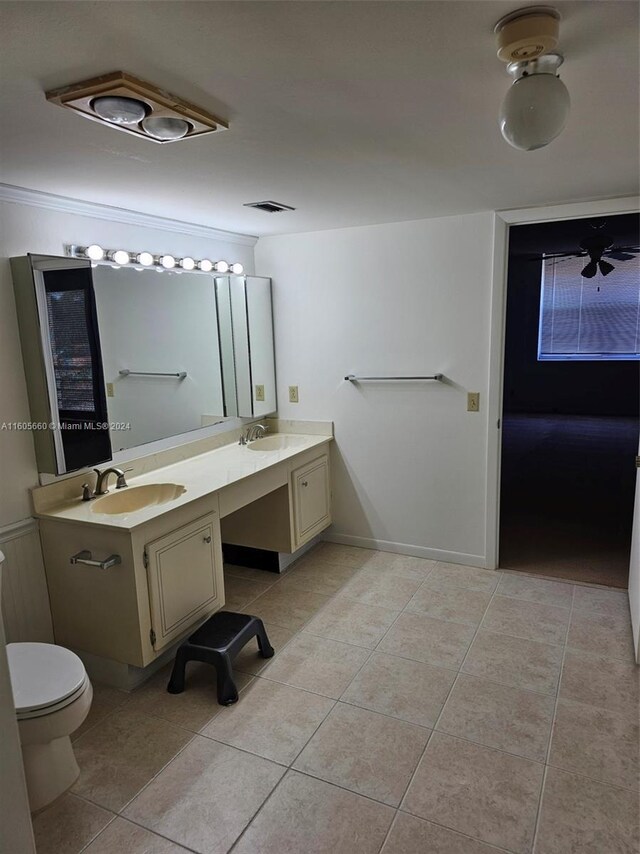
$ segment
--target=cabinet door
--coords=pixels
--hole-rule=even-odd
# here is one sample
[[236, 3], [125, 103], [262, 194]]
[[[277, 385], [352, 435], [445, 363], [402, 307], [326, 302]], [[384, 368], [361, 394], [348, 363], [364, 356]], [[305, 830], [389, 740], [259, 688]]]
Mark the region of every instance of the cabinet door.
[[219, 519], [216, 513], [210, 513], [146, 545], [147, 569], [150, 596], [152, 631], [152, 644], [157, 651], [173, 641], [199, 619], [224, 606], [224, 592]]
[[303, 544], [329, 525], [331, 521], [330, 508], [330, 494], [328, 457], [324, 456], [292, 472], [292, 482], [294, 513], [294, 535], [296, 548]]

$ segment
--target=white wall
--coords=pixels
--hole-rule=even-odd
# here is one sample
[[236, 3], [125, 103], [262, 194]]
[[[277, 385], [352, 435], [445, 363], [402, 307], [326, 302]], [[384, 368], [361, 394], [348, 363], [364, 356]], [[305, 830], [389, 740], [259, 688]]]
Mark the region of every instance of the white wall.
[[[170, 231], [163, 227], [142, 226], [85, 215], [7, 202], [0, 202], [0, 422], [29, 421], [29, 410], [21, 354], [10, 270], [8, 258], [29, 252], [62, 255], [66, 243], [85, 245], [95, 242], [107, 247], [160, 252], [242, 262], [248, 274], [253, 272], [253, 247], [245, 242], [231, 242], [218, 237]], [[37, 484], [37, 471], [31, 436], [27, 433], [0, 430], [0, 526], [24, 519], [31, 514], [28, 489]]]
[[[490, 302], [493, 259], [493, 214], [482, 214], [264, 238], [256, 244], [256, 273], [272, 276], [280, 418], [331, 419], [335, 424], [336, 450], [333, 473], [334, 526], [331, 536], [344, 542], [402, 550], [411, 553], [482, 565], [485, 557], [487, 419], [486, 392], [488, 387]], [[343, 380], [347, 373], [381, 375], [430, 374], [445, 373], [447, 383], [367, 384], [356, 386]], [[466, 391], [481, 392], [481, 413], [466, 412]], [[288, 404], [288, 385], [299, 385], [299, 404]]]

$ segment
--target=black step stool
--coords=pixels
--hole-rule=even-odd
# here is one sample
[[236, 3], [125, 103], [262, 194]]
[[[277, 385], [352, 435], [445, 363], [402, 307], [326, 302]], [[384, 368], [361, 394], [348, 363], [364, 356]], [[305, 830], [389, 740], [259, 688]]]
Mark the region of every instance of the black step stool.
[[219, 705], [230, 705], [238, 701], [238, 693], [233, 677], [232, 663], [234, 658], [252, 637], [257, 637], [260, 654], [264, 659], [274, 656], [274, 650], [269, 641], [262, 620], [250, 615], [224, 611], [219, 611], [212, 616], [178, 648], [171, 676], [167, 688], [168, 692], [174, 694], [183, 693], [185, 685], [185, 669], [188, 662], [194, 660], [209, 663], [215, 667], [217, 678], [217, 694]]

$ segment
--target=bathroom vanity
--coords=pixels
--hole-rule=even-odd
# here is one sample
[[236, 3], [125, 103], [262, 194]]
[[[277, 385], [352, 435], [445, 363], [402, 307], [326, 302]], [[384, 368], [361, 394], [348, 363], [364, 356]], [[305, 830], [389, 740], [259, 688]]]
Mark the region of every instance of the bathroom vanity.
[[244, 446], [237, 443], [237, 430], [229, 434], [233, 442], [151, 471], [133, 475], [127, 487], [89, 501], [81, 501], [80, 477], [33, 490], [34, 510], [39, 519], [56, 642], [81, 652], [140, 668], [147, 667], [225, 603], [221, 542], [294, 553], [331, 523], [329, 464], [330, 425], [325, 425], [325, 435], [273, 434]]

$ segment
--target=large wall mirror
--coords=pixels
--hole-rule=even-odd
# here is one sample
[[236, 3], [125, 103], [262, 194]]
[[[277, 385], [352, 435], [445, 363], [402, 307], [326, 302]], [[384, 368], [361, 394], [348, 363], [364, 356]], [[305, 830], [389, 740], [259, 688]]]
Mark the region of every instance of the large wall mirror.
[[38, 467], [41, 472], [59, 474], [107, 461], [114, 453], [218, 423], [229, 417], [258, 417], [276, 411], [271, 282], [262, 277], [219, 275], [91, 264], [85, 260], [32, 255], [11, 260], [32, 419], [45, 427], [34, 432]]

